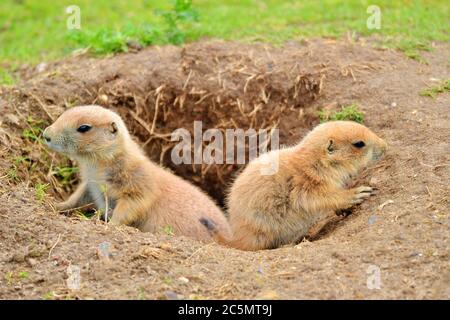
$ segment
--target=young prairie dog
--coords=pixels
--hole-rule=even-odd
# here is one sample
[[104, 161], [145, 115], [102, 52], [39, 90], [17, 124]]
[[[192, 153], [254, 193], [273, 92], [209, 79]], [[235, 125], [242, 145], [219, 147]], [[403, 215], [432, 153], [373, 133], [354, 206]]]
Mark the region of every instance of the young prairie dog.
[[111, 223], [117, 225], [123, 224], [134, 226], [145, 232], [154, 232], [170, 226], [175, 235], [183, 235], [205, 241], [212, 240], [211, 235], [199, 221], [200, 217], [211, 219], [218, 227], [218, 234], [229, 237], [229, 226], [222, 212], [210, 198], [199, 189], [150, 161], [139, 147], [132, 139], [122, 119], [118, 114], [99, 106], [79, 106], [67, 110], [50, 126], [44, 130], [43, 136], [48, 146], [53, 149], [77, 160], [80, 168], [81, 182], [75, 192], [65, 201], [57, 205], [58, 210], [67, 210], [94, 202], [97, 208], [105, 212], [107, 208], [112, 209]]
[[[362, 202], [373, 193], [373, 189], [367, 185], [349, 189], [345, 188], [346, 182], [363, 168], [377, 160], [384, 154], [387, 144], [364, 125], [348, 121], [335, 121], [319, 125], [312, 131], [296, 146], [267, 153], [251, 162], [237, 178], [232, 186], [228, 197], [229, 219], [231, 229], [233, 234], [232, 238], [226, 238], [216, 232], [215, 224], [205, 218], [200, 220], [220, 243], [243, 250], [254, 250], [275, 248], [285, 244], [294, 243], [302, 239], [314, 224], [332, 211], [337, 211], [349, 208]], [[271, 161], [278, 161], [278, 169], [274, 175], [262, 175], [264, 168]]]

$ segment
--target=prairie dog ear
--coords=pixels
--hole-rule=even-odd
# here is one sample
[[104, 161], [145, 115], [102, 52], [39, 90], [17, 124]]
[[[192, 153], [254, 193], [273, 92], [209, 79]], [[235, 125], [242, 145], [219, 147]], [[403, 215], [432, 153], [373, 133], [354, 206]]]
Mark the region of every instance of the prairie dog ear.
[[335, 150], [334, 141], [330, 139], [328, 142], [327, 148], [327, 152], [330, 154], [332, 154]]
[[118, 131], [118, 127], [116, 123], [115, 122], [111, 122], [109, 128], [110, 132], [115, 135], [115, 133], [116, 135]]

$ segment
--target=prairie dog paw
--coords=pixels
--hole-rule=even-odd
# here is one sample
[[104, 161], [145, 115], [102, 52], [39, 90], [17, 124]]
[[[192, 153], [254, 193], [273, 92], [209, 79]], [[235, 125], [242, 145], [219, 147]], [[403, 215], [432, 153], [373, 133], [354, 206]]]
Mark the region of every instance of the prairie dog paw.
[[69, 209], [69, 206], [67, 202], [58, 202], [60, 203], [55, 203], [54, 206], [57, 211], [65, 211]]
[[335, 211], [335, 214], [338, 216], [346, 218], [344, 217], [346, 217], [352, 213], [352, 209], [351, 208], [347, 208], [345, 209], [340, 209]]
[[363, 186], [359, 187], [352, 189], [354, 193], [352, 197], [351, 202], [353, 204], [358, 204], [362, 203], [365, 199], [369, 198], [370, 196], [374, 194], [374, 190], [372, 187], [366, 186]]

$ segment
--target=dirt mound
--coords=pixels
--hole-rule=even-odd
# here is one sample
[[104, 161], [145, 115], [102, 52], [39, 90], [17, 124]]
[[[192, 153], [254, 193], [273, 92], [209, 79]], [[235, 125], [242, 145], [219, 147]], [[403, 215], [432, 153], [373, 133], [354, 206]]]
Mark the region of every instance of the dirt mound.
[[[310, 126], [314, 116], [306, 115], [308, 107], [320, 92], [322, 81], [321, 66], [314, 66], [306, 58], [308, 50], [284, 50], [258, 46], [214, 42], [189, 45], [185, 47], [150, 48], [133, 55], [120, 55], [101, 60], [85, 58], [75, 58], [49, 66], [44, 74], [27, 74], [31, 79], [20, 88], [20, 99], [34, 100], [33, 106], [44, 110], [43, 119], [49, 121], [56, 118], [64, 109], [76, 104], [99, 104], [117, 111], [123, 116], [130, 130], [154, 161], [159, 162], [184, 177], [194, 182], [222, 203], [223, 188], [240, 166], [233, 164], [176, 164], [171, 160], [170, 151], [177, 142], [171, 140], [171, 133], [180, 128], [187, 129], [194, 139], [194, 121], [202, 121], [203, 130], [214, 128], [222, 130], [224, 138], [226, 129], [265, 129], [269, 131], [280, 126], [282, 142], [289, 142], [291, 128]], [[203, 149], [209, 143], [202, 141]]]
[[[76, 57], [50, 65], [44, 73], [30, 72], [27, 80], [17, 88], [2, 88], [0, 94], [1, 124], [0, 177], [1, 181], [0, 242], [0, 298], [10, 298], [327, 298], [449, 298], [449, 231], [450, 157], [448, 153], [450, 137], [449, 93], [442, 93], [434, 99], [420, 96], [419, 91], [449, 76], [448, 45], [438, 44], [433, 52], [423, 54], [429, 64], [420, 64], [395, 52], [376, 50], [366, 44], [328, 41], [312, 41], [302, 44], [290, 43], [281, 48], [220, 42], [192, 44], [184, 47], [149, 48], [136, 54], [126, 54], [100, 60]], [[362, 174], [360, 184], [370, 181], [379, 187], [379, 194], [354, 210], [353, 215], [328, 227], [317, 240], [274, 250], [244, 252], [173, 236], [143, 234], [126, 227], [117, 229], [96, 221], [54, 214], [48, 204], [52, 199], [42, 196], [41, 183], [51, 183], [53, 194], [63, 194], [77, 182], [75, 177], [62, 170], [68, 161], [47, 153], [37, 141], [41, 129], [68, 106], [84, 103], [98, 103], [119, 111], [127, 120], [129, 127], [151, 157], [172, 167], [179, 174], [196, 182], [220, 200], [226, 183], [236, 168], [224, 165], [203, 174], [201, 168], [172, 166], [161, 154], [161, 148], [170, 145], [165, 134], [181, 125], [191, 131], [193, 120], [201, 119], [210, 127], [233, 127], [231, 118], [244, 128], [268, 128], [279, 125], [281, 143], [293, 143], [318, 121], [314, 115], [317, 109], [357, 103], [365, 113], [366, 124], [386, 139], [390, 147], [386, 159]], [[81, 290], [67, 290], [68, 265], [77, 266], [81, 273]], [[374, 272], [380, 274], [381, 289], [368, 289]], [[219, 171], [226, 178], [219, 182]]]

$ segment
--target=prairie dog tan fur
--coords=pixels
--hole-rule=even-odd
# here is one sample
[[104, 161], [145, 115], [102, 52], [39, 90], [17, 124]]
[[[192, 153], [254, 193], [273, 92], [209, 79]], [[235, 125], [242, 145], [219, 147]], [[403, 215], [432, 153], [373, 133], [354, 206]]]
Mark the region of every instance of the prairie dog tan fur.
[[111, 223], [117, 225], [122, 224], [134, 226], [145, 232], [154, 232], [170, 226], [175, 235], [183, 235], [206, 241], [212, 241], [211, 235], [199, 221], [200, 217], [206, 217], [218, 225], [218, 233], [224, 236], [229, 235], [229, 226], [222, 212], [210, 198], [199, 189], [177, 176], [155, 164], [145, 156], [142, 150], [132, 139], [122, 119], [118, 114], [99, 106], [79, 106], [67, 110], [50, 126], [43, 133], [44, 139], [49, 147], [77, 160], [80, 168], [81, 182], [75, 192], [65, 201], [57, 205], [58, 210], [66, 210], [94, 202], [97, 208], [105, 211], [107, 207], [113, 209]]
[[[229, 221], [233, 236], [228, 239], [215, 232], [215, 225], [206, 219], [201, 220], [220, 243], [243, 250], [254, 250], [274, 248], [301, 240], [313, 225], [331, 211], [346, 209], [362, 202], [373, 193], [373, 189], [367, 186], [345, 189], [346, 182], [363, 168], [381, 157], [385, 151], [387, 146], [385, 142], [366, 127], [355, 122], [343, 121], [336, 121], [322, 124], [316, 127], [296, 146], [270, 152], [252, 161], [237, 178], [233, 184], [228, 197]], [[262, 175], [268, 158], [278, 162], [279, 166], [274, 175]]]

